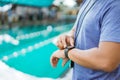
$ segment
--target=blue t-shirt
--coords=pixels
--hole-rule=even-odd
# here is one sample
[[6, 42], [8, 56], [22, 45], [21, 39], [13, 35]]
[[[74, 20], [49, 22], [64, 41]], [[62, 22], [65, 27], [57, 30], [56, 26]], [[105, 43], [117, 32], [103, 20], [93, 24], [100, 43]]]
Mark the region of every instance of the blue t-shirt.
[[[99, 42], [103, 41], [107, 41], [116, 42], [120, 43], [120, 0], [83, 0], [83, 2], [80, 9], [76, 23], [75, 41], [75, 44], [76, 48], [83, 50], [86, 50], [91, 48], [98, 47], [99, 43]], [[75, 64], [73, 68], [73, 80], [120, 80], [120, 66], [114, 71], [110, 73], [98, 70], [94, 70], [92, 69], [86, 68], [76, 63]]]

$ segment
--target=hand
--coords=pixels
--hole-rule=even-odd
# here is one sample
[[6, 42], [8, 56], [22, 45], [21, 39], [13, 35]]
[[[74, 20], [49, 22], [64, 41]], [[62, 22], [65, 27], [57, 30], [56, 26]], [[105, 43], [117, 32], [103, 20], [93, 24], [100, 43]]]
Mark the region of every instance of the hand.
[[67, 62], [69, 59], [65, 57], [64, 52], [64, 50], [58, 50], [56, 51], [55, 51], [52, 55], [50, 59], [50, 62], [53, 67], [57, 67], [55, 66], [57, 65], [60, 58], [64, 59], [63, 60], [62, 65], [63, 67]]
[[62, 49], [61, 50], [68, 46], [74, 46], [74, 38], [71, 36], [66, 35], [64, 34], [65, 35], [60, 35], [57, 41], [57, 44], [56, 45], [60, 48], [58, 49]]

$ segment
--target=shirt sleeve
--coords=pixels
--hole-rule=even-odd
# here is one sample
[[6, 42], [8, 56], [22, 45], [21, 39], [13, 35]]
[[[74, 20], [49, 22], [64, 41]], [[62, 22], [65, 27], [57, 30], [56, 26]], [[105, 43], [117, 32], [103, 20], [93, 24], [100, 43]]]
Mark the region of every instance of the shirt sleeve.
[[101, 30], [100, 41], [104, 41], [115, 42], [120, 42], [120, 7], [117, 3], [117, 6], [115, 3], [114, 6], [113, 4], [105, 14], [102, 20], [101, 25]]

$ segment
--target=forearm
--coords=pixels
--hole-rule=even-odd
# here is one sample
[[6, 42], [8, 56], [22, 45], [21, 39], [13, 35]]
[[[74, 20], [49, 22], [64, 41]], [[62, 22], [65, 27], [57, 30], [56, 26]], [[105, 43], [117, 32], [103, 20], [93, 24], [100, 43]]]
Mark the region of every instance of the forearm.
[[115, 68], [116, 68], [117, 65], [111, 65], [115, 63], [113, 62], [111, 62], [108, 58], [108, 57], [102, 55], [102, 52], [97, 48], [93, 48], [88, 50], [83, 50], [75, 49], [71, 50], [68, 55], [71, 60], [82, 66], [93, 69], [97, 70], [101, 70], [109, 72], [113, 70]]

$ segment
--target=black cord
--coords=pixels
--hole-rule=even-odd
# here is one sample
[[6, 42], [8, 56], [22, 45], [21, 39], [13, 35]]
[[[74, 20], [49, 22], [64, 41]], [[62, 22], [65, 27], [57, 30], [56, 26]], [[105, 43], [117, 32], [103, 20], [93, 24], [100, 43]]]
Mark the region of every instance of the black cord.
[[[81, 29], [81, 27], [83, 23], [83, 21], [85, 17], [88, 13], [90, 10], [94, 5], [97, 0], [96, 0], [88, 10], [84, 16], [80, 25], [80, 26], [79, 30], [77, 30], [79, 26], [79, 24], [77, 23], [76, 32], [74, 42], [75, 40], [75, 44], [76, 46], [76, 41], [78, 36]], [[91, 0], [90, 0], [86, 6], [84, 10], [79, 17], [79, 20], [77, 21], [78, 23], [80, 21], [82, 16], [86, 9], [90, 4]], [[71, 67], [74, 67], [74, 63], [75, 62], [71, 61]]]
[[[76, 42], [77, 38], [80, 32], [81, 28], [82, 25], [85, 17], [93, 6], [94, 6], [97, 0], [95, 1], [94, 2], [90, 8], [88, 10], [85, 15], [84, 15], [82, 20], [81, 19], [81, 18], [86, 9], [90, 4], [90, 2], [93, 0], [90, 0], [86, 7], [85, 8], [85, 9], [80, 16], [79, 20], [77, 21], [79, 22], [81, 20], [83, 22], [81, 22], [80, 26], [79, 23], [77, 25], [76, 29], [75, 40], [74, 40], [76, 44]], [[79, 29], [77, 28], [80, 27]], [[78, 30], [77, 31], [77, 29], [78, 29]]]

